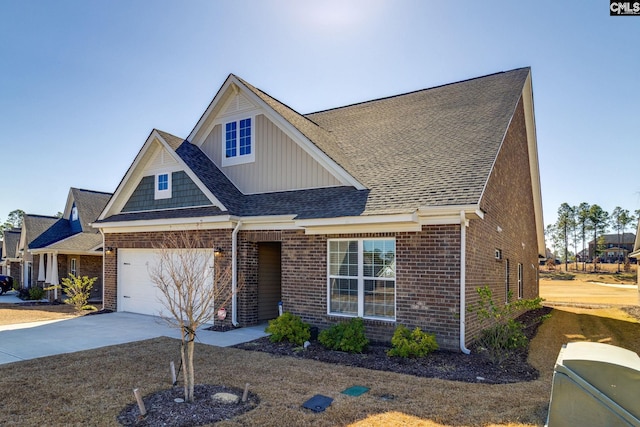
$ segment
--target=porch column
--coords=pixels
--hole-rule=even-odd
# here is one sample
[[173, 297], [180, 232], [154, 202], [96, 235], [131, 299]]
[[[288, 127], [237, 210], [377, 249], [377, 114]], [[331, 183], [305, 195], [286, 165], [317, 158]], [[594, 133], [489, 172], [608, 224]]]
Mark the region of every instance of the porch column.
[[52, 269], [51, 271], [52, 263], [52, 253], [48, 253], [46, 254], [47, 258], [47, 263], [46, 270], [45, 283], [49, 284], [51, 283], [51, 279]]
[[39, 254], [39, 264], [38, 279], [36, 279], [40, 282], [44, 282], [45, 280], [45, 254], [40, 253], [42, 254]]
[[[51, 282], [51, 285], [58, 285], [59, 283], [58, 272], [57, 257], [57, 253], [53, 253], [52, 258]], [[54, 299], [58, 299], [58, 290], [54, 288]]]

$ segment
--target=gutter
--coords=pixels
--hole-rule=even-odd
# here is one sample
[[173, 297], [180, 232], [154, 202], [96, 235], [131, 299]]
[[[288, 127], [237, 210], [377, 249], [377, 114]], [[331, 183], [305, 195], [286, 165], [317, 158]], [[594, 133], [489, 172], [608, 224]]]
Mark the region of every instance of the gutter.
[[236, 225], [232, 232], [232, 323], [234, 327], [237, 327], [239, 324], [237, 320], [237, 235], [242, 224], [242, 220], [238, 220]]
[[461, 241], [460, 260], [460, 350], [465, 354], [469, 354], [472, 352], [466, 346], [466, 340], [465, 336], [466, 332], [466, 256], [466, 229], [467, 219], [464, 210], [460, 210]]

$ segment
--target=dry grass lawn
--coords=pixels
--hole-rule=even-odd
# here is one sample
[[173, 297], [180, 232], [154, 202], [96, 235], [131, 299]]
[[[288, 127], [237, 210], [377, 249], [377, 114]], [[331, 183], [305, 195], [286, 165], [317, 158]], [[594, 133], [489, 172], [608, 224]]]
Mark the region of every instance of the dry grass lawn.
[[[555, 308], [551, 318], [542, 325], [531, 345], [530, 362], [542, 372], [540, 378], [534, 382], [500, 385], [471, 384], [430, 379], [274, 356], [263, 353], [198, 345], [196, 352], [197, 382], [242, 387], [249, 381], [251, 390], [262, 399], [257, 408], [237, 418], [217, 424], [221, 426], [278, 426], [285, 425], [308, 426], [516, 426], [542, 426], [546, 420], [554, 362], [563, 343], [580, 340], [606, 342], [640, 352], [640, 324], [633, 322], [619, 309], [608, 310], [605, 317], [588, 312], [574, 312]], [[117, 425], [116, 417], [125, 406], [135, 402], [131, 389], [138, 387], [146, 394], [170, 387], [169, 361], [179, 361], [179, 341], [165, 338], [9, 364], [0, 366], [0, 389], [12, 391], [3, 395], [0, 425]], [[315, 414], [301, 408], [301, 404], [317, 393], [336, 399], [326, 412]], [[370, 386], [370, 391], [359, 397], [349, 397], [339, 392], [353, 385]]]
[[13, 304], [0, 304], [0, 326], [13, 324], [63, 319], [77, 316], [79, 315], [75, 310], [73, 306], [65, 304], [40, 306], [24, 306]]

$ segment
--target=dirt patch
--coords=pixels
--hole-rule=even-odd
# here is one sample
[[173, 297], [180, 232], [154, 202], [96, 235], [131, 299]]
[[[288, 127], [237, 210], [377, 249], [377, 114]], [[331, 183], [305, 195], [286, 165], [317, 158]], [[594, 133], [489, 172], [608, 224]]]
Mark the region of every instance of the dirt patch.
[[[474, 383], [502, 384], [536, 380], [539, 375], [538, 371], [527, 363], [528, 348], [514, 352], [512, 356], [500, 366], [491, 363], [477, 348], [473, 348], [470, 355], [448, 351], [436, 351], [423, 358], [411, 358], [391, 357], [386, 354], [390, 345], [378, 343], [370, 345], [364, 354], [354, 354], [326, 349], [316, 341], [305, 348], [286, 342], [272, 343], [267, 336], [250, 342], [234, 346], [244, 350], [265, 352], [273, 355], [315, 360], [329, 363], [411, 375], [416, 376]], [[536, 320], [551, 312], [552, 308], [544, 307], [543, 308], [529, 311], [517, 319], [526, 325], [530, 325], [525, 330], [525, 334], [530, 339], [534, 336], [541, 322]]]
[[128, 405], [119, 415], [117, 419], [120, 424], [126, 426], [158, 426], [175, 427], [200, 426], [230, 419], [253, 409], [259, 404], [259, 398], [254, 393], [248, 393], [246, 402], [227, 403], [211, 398], [215, 393], [231, 393], [241, 398], [243, 390], [221, 386], [211, 385], [195, 385], [194, 390], [195, 399], [194, 403], [177, 402], [173, 399], [180, 399], [184, 397], [184, 387], [174, 387], [168, 390], [164, 390], [142, 397], [147, 413], [143, 418], [137, 404]]

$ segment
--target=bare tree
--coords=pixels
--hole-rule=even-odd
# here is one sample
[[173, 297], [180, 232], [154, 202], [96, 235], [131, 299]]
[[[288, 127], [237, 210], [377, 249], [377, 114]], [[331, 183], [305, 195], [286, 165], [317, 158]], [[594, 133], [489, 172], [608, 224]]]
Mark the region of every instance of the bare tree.
[[157, 262], [149, 269], [150, 279], [156, 285], [163, 295], [162, 303], [167, 311], [161, 315], [171, 326], [180, 329], [182, 342], [181, 352], [185, 397], [185, 401], [192, 402], [194, 398], [195, 372], [193, 361], [195, 347], [194, 342], [198, 328], [213, 321], [219, 309], [226, 306], [232, 298], [231, 283], [231, 266], [227, 261], [226, 266], [213, 250], [217, 246], [213, 241], [207, 242], [196, 232], [180, 231], [166, 234], [162, 244], [157, 247]]

